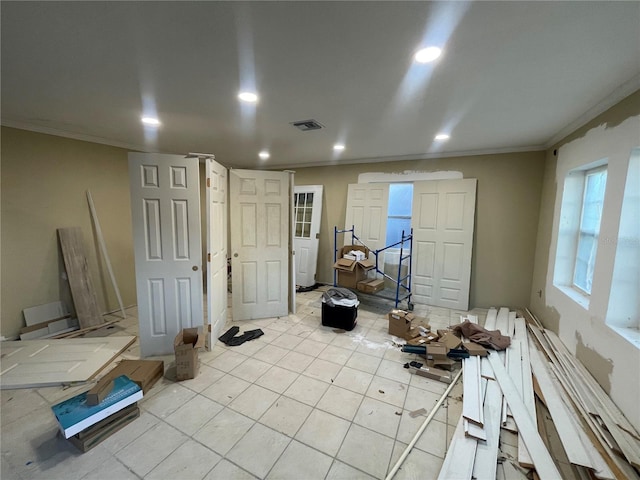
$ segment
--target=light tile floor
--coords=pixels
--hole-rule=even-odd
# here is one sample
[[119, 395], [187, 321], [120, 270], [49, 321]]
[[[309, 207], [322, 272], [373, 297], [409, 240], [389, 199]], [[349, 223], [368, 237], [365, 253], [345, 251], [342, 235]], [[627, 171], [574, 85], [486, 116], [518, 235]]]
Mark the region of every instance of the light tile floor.
[[[401, 365], [420, 358], [400, 352], [387, 332], [388, 304], [360, 304], [357, 327], [349, 333], [321, 326], [321, 289], [297, 294], [297, 314], [288, 317], [229, 323], [226, 328], [236, 324], [242, 329], [262, 328], [264, 336], [233, 348], [217, 342], [211, 352], [201, 352], [201, 369], [196, 379], [180, 382], [170, 381], [173, 356], [153, 357], [164, 359], [167, 373], [140, 402], [142, 416], [84, 455], [60, 436], [49, 406], [85, 390], [86, 386], [1, 391], [1, 479], [216, 479], [384, 479], [424, 421], [425, 416], [411, 417], [408, 413], [423, 407], [429, 413], [448, 385], [413, 375]], [[396, 479], [436, 478], [461, 411], [461, 384], [456, 385], [396, 475]], [[428, 317], [433, 330], [458, 323], [461, 312], [416, 305], [415, 314]], [[137, 335], [137, 310], [131, 307], [128, 318], [107, 329], [110, 335]], [[139, 348], [136, 342], [121, 358], [139, 358]], [[480, 320], [484, 322], [486, 310], [477, 310]]]

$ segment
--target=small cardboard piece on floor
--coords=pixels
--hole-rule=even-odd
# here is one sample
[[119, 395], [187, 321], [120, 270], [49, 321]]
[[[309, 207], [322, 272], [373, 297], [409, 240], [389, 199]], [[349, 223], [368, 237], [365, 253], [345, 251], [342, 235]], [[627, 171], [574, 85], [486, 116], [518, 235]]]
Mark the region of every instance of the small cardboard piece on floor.
[[473, 356], [477, 356], [486, 357], [488, 354], [487, 350], [481, 345], [478, 344], [474, 342], [471, 341], [463, 344], [463, 347], [468, 351], [469, 355]]
[[420, 369], [414, 368], [416, 374], [427, 378], [434, 379], [440, 381], [444, 383], [451, 383], [452, 379], [451, 373], [434, 367], [422, 366]]
[[161, 360], [123, 360], [113, 369], [106, 374], [100, 381], [107, 380], [112, 380], [121, 375], [125, 375], [139, 386], [143, 390], [143, 394], [147, 394], [148, 390], [164, 375], [164, 362]]
[[183, 380], [191, 379], [195, 378], [198, 373], [199, 367], [199, 349], [205, 347], [205, 335], [199, 333], [197, 328], [187, 328], [179, 332], [174, 341], [174, 345], [176, 369], [176, 377], [178, 381]]

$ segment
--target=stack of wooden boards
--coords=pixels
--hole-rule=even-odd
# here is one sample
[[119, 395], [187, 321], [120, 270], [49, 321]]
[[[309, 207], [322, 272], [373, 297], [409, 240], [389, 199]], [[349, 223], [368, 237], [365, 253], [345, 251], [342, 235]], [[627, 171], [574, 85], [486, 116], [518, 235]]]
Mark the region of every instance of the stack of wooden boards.
[[[640, 457], [640, 436], [577, 359], [572, 356], [554, 333], [544, 329], [527, 310], [523, 319], [504, 307], [497, 311], [491, 308], [484, 326], [488, 330], [499, 330], [513, 339], [506, 352], [493, 352], [486, 358], [471, 357], [463, 360], [463, 410], [439, 475], [440, 479], [457, 478], [526, 478], [527, 469], [534, 469], [534, 478], [549, 479], [567, 478], [572, 474], [577, 478], [620, 479], [637, 479]], [[546, 404], [561, 443], [561, 452], [547, 446], [539, 431], [541, 412], [536, 410], [534, 393]], [[501, 453], [501, 440], [508, 431], [517, 435], [517, 456], [511, 464]], [[557, 461], [559, 452], [568, 462], [566, 468]]]
[[28, 340], [49, 338], [79, 329], [78, 319], [72, 318], [66, 305], [60, 301], [45, 304], [27, 308], [23, 310], [23, 314], [26, 326], [20, 330], [20, 340]]
[[86, 452], [137, 418], [139, 414], [137, 403], [164, 374], [164, 361], [124, 360], [109, 372], [90, 390], [52, 407], [64, 436], [79, 449]]

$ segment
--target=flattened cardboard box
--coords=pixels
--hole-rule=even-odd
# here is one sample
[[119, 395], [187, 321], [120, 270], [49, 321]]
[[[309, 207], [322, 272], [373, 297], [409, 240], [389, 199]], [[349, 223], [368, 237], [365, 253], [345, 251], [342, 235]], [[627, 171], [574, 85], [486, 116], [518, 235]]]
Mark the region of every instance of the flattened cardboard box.
[[181, 331], [176, 337], [174, 341], [174, 345], [176, 368], [176, 376], [177, 380], [183, 380], [195, 378], [199, 369], [199, 361], [198, 352], [200, 348], [204, 347], [205, 343], [205, 336], [198, 333], [198, 328], [188, 328]]
[[142, 388], [144, 395], [164, 374], [164, 362], [161, 360], [123, 360], [112, 370], [105, 375], [101, 381], [105, 379], [112, 379], [124, 374]]

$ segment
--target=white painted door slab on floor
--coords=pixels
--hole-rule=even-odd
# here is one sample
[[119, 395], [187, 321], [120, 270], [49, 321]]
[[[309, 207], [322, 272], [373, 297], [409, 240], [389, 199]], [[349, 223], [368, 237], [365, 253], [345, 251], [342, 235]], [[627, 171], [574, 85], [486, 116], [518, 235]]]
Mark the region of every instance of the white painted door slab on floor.
[[294, 191], [294, 243], [295, 277], [297, 285], [304, 287], [313, 286], [316, 282], [316, 274], [321, 214], [322, 214], [323, 185], [309, 185], [307, 186], [295, 186]]
[[209, 328], [208, 335], [208, 343], [209, 349], [218, 337], [225, 324], [227, 316], [227, 292], [228, 288], [227, 269], [227, 188], [228, 179], [226, 168], [209, 157], [206, 161], [207, 183], [207, 217], [208, 221], [207, 236], [207, 304]]
[[412, 289], [414, 303], [419, 303], [456, 309], [467, 310], [469, 305], [470, 278], [476, 196], [476, 179], [414, 182], [412, 225], [414, 236], [412, 258]]
[[64, 383], [83, 382], [91, 378], [130, 345], [134, 343], [136, 337], [130, 336], [112, 336], [104, 338], [82, 338], [47, 340], [9, 341], [0, 343], [0, 350], [2, 357], [2, 369], [0, 373], [0, 389], [23, 388], [35, 388], [59, 385]]
[[234, 320], [256, 319], [288, 315], [290, 284], [289, 285], [291, 232], [290, 211], [291, 198], [289, 173], [232, 169], [229, 174], [230, 180], [230, 213], [232, 280], [232, 310]]
[[204, 323], [203, 310], [202, 259], [200, 221], [199, 159], [173, 155], [129, 153], [129, 166], [137, 291], [141, 356], [172, 354], [174, 338], [182, 328], [202, 327]]

